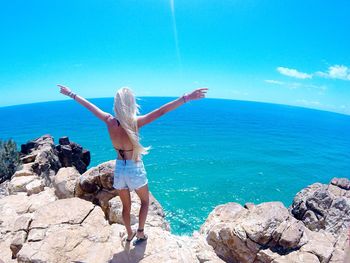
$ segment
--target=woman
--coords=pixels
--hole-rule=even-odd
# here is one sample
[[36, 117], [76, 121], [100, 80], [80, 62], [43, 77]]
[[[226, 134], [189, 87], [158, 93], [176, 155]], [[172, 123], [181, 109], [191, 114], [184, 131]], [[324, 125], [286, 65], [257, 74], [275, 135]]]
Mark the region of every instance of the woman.
[[[116, 162], [113, 187], [117, 189], [118, 194], [121, 200], [123, 207], [122, 215], [127, 234], [126, 242], [130, 242], [136, 235], [136, 239], [133, 244], [135, 245], [147, 239], [147, 235], [144, 232], [144, 226], [148, 212], [149, 198], [148, 180], [142, 159], [142, 155], [147, 154], [150, 148], [140, 145], [138, 129], [150, 123], [166, 113], [178, 107], [191, 100], [204, 98], [208, 88], [199, 88], [172, 101], [149, 113], [138, 117], [139, 111], [139, 106], [136, 102], [134, 94], [130, 89], [125, 87], [118, 90], [115, 96], [114, 103], [114, 110], [115, 116], [103, 111], [82, 97], [74, 93], [68, 88], [58, 84], [61, 93], [72, 98], [92, 112], [98, 118], [106, 124], [112, 143], [118, 154]], [[136, 233], [132, 229], [130, 223], [131, 200], [130, 192], [135, 190], [141, 201], [141, 205], [139, 213], [139, 226]]]

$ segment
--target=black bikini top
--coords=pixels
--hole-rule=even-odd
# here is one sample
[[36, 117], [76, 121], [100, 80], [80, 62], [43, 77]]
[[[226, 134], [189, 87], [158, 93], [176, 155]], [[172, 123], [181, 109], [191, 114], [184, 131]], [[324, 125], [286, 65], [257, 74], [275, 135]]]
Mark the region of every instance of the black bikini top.
[[[129, 150], [119, 149], [115, 147], [114, 147], [119, 153], [123, 159], [123, 160], [127, 160], [125, 158], [125, 152], [129, 151], [133, 151], [133, 149]], [[118, 119], [117, 122], [118, 126], [120, 126], [120, 123]]]

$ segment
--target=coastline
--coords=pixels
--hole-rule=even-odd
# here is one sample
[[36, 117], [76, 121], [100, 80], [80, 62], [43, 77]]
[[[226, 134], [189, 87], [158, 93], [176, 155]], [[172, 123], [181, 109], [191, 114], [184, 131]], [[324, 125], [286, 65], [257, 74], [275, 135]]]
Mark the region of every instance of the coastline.
[[[32, 141], [22, 148], [27, 152], [21, 157], [25, 163], [23, 169], [15, 173], [10, 182], [0, 185], [9, 191], [0, 197], [0, 211], [7, 211], [2, 218], [3, 223], [0, 227], [2, 235], [0, 242], [1, 259], [10, 262], [21, 261], [32, 262], [39, 260], [46, 262], [60, 262], [85, 258], [89, 263], [93, 259], [97, 262], [124, 262], [126, 256], [130, 256], [121, 245], [124, 231], [121, 218], [121, 204], [112, 187], [113, 181], [114, 161], [109, 161], [89, 169], [81, 174], [66, 156], [60, 158], [52, 137], [47, 135]], [[143, 248], [134, 248], [133, 259], [143, 262], [172, 259], [186, 258], [188, 262], [267, 262], [337, 262], [345, 257], [345, 250], [349, 242], [346, 229], [350, 226], [350, 181], [344, 178], [340, 179], [335, 178], [327, 185], [316, 183], [300, 191], [294, 199], [292, 206], [288, 210], [281, 202], [270, 202], [258, 204], [247, 203], [244, 207], [236, 203], [229, 203], [217, 206], [210, 214], [201, 228], [190, 236], [178, 236], [170, 233], [170, 225], [165, 219], [161, 205], [152, 195], [149, 215], [146, 225], [151, 238]], [[137, 197], [132, 194], [132, 223], [135, 227], [137, 223], [136, 215], [139, 205]], [[87, 254], [88, 248], [99, 254], [100, 260]], [[70, 140], [61, 139], [59, 145], [71, 145]], [[72, 241], [68, 243], [56, 243], [61, 238]], [[103, 244], [105, 250], [103, 254], [97, 252]], [[64, 168], [61, 162], [71, 165]], [[39, 244], [45, 250], [37, 250]], [[59, 251], [53, 248], [58, 245]], [[75, 244], [73, 250], [70, 244]]]

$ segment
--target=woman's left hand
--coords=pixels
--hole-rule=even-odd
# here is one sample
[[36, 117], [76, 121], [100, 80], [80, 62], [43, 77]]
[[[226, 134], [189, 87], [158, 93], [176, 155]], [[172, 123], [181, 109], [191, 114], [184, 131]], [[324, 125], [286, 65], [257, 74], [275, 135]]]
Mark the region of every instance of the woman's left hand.
[[71, 92], [71, 90], [69, 88], [58, 84], [57, 86], [60, 87], [60, 93], [61, 93], [68, 96]]
[[198, 99], [205, 98], [206, 93], [208, 89], [209, 88], [199, 88], [186, 95], [188, 101], [189, 100], [193, 100]]

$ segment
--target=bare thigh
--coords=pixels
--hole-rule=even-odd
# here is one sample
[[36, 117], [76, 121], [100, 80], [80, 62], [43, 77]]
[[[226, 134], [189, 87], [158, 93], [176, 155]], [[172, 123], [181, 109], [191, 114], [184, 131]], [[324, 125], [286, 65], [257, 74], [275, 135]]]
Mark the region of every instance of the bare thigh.
[[135, 191], [139, 197], [142, 203], [148, 204], [149, 202], [149, 193], [148, 184], [145, 184], [147, 185], [140, 187], [142, 188], [136, 189], [135, 190]]
[[117, 190], [119, 196], [122, 202], [123, 208], [130, 210], [131, 208], [131, 200], [130, 191], [127, 189], [120, 189], [122, 190]]

